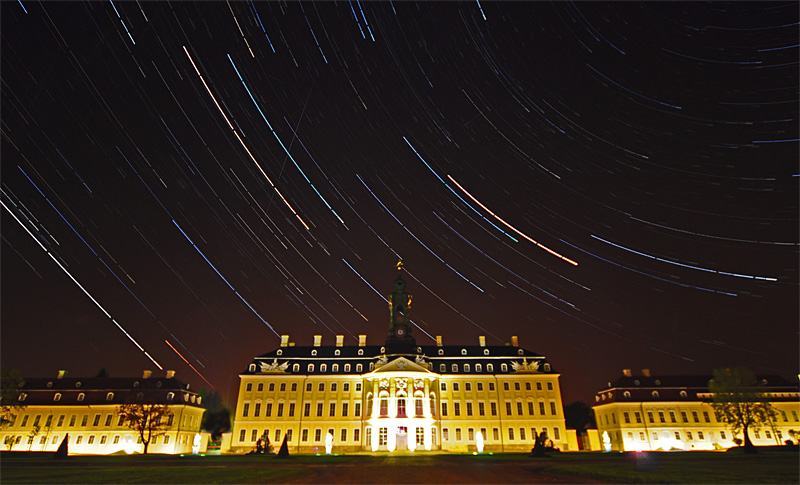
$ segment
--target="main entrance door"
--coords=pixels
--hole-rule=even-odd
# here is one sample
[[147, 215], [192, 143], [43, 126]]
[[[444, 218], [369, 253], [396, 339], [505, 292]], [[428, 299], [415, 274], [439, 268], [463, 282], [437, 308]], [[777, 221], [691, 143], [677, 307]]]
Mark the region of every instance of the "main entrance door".
[[408, 436], [407, 427], [403, 426], [398, 426], [396, 433], [396, 450], [408, 450]]

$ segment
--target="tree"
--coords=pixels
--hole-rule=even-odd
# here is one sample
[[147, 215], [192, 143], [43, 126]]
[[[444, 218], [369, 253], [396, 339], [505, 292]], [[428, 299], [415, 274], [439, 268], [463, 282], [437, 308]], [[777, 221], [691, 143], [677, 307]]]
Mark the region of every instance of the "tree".
[[565, 422], [567, 428], [576, 430], [578, 435], [582, 435], [586, 434], [586, 429], [596, 427], [593, 411], [587, 404], [581, 401], [576, 401], [569, 404], [564, 408]]
[[717, 420], [727, 424], [734, 436], [741, 432], [743, 433], [744, 452], [755, 453], [755, 448], [750, 439], [748, 430], [758, 431], [763, 426], [768, 426], [775, 418], [775, 410], [767, 400], [766, 396], [756, 378], [749, 370], [743, 367], [738, 367], [730, 369], [714, 369], [714, 377], [709, 383], [709, 389], [713, 396], [712, 404]]
[[124, 404], [120, 405], [117, 411], [118, 415], [123, 417], [124, 423], [131, 429], [137, 432], [144, 446], [144, 454], [147, 454], [148, 446], [152, 439], [158, 436], [164, 435], [170, 426], [169, 419], [172, 414], [168, 405], [157, 403], [153, 403], [138, 402], [131, 404]]
[[[223, 404], [222, 398], [218, 392], [214, 391], [203, 396], [202, 400], [203, 406], [206, 410], [203, 416], [201, 427], [204, 431], [211, 433], [211, 441], [219, 441], [222, 434], [231, 430], [230, 410]], [[205, 392], [201, 390], [201, 395]]]
[[20, 390], [24, 384], [24, 380], [17, 370], [11, 369], [3, 369], [0, 373], [0, 428], [3, 428], [11, 424], [14, 415], [25, 407], [19, 400]]

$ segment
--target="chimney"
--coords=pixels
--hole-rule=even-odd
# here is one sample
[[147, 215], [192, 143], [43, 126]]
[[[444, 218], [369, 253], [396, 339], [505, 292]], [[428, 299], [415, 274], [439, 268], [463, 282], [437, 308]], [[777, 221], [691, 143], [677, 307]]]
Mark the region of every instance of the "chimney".
[[359, 344], [358, 342], [359, 347], [363, 347], [366, 346], [366, 342], [367, 336], [363, 334], [361, 334], [358, 336], [359, 340]]
[[342, 347], [343, 345], [343, 340], [344, 336], [342, 335], [336, 335], [336, 347]]
[[151, 376], [152, 372], [153, 371], [148, 370], [144, 370], [143, 372], [142, 379], [147, 379]]
[[321, 346], [321, 342], [322, 336], [320, 335], [314, 335], [314, 342], [313, 346], [316, 347], [317, 347]]
[[289, 344], [289, 335], [281, 335], [281, 341], [280, 346], [283, 347], [287, 347]]
[[167, 379], [171, 379], [175, 377], [175, 371], [173, 370], [167, 370], [166, 373], [166, 377]]
[[442, 347], [443, 345], [442, 337], [441, 335], [437, 335], [436, 338], [436, 343], [437, 347]]
[[520, 347], [519, 346], [518, 336], [512, 336], [511, 338], [511, 342], [512, 346], [516, 347]]
[[623, 375], [626, 377], [631, 377], [632, 375], [631, 369], [623, 369]]
[[480, 347], [485, 347], [486, 345], [486, 337], [484, 336], [479, 336], [479, 343]]
[[650, 369], [642, 369], [642, 375], [646, 377], [650, 377], [651, 375]]
[[63, 378], [67, 373], [67, 371], [65, 370], [59, 370], [58, 373], [57, 379], [63, 379]]

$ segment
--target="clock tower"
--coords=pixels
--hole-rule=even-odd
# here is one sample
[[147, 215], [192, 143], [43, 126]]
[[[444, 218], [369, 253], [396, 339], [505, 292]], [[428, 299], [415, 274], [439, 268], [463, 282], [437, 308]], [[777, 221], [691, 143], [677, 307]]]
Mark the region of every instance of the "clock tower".
[[398, 275], [394, 282], [394, 292], [388, 297], [389, 301], [390, 317], [389, 333], [386, 340], [386, 347], [414, 347], [416, 343], [412, 335], [412, 329], [413, 325], [410, 320], [412, 296], [405, 291], [406, 282], [402, 278], [403, 264], [401, 260], [397, 262]]

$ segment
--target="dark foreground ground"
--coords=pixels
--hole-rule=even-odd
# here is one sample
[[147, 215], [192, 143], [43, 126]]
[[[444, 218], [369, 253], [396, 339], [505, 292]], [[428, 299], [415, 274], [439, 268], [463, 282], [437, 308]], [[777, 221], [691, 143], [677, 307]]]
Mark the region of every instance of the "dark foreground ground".
[[74, 456], [59, 460], [50, 453], [0, 453], [0, 483], [21, 483], [328, 483], [391, 484], [478, 483], [740, 483], [800, 483], [800, 454], [788, 451], [764, 451], [752, 456], [739, 453], [697, 452], [653, 453], [562, 453], [543, 458], [533, 458], [525, 454], [463, 455], [457, 454], [415, 454], [382, 456], [360, 455], [323, 456], [303, 455], [280, 460], [272, 456], [167, 456], [163, 455], [103, 456]]

